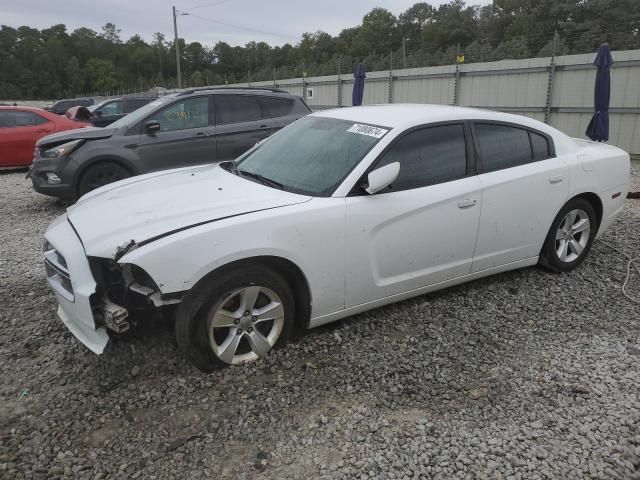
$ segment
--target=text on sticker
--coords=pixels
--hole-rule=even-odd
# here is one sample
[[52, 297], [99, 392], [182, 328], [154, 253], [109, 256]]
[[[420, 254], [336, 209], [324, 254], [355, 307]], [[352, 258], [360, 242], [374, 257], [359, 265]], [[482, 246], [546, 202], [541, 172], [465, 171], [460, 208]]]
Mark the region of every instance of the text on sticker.
[[389, 130], [381, 128], [368, 125], [360, 124], [354, 124], [346, 131], [356, 133], [373, 137], [378, 139], [383, 137]]

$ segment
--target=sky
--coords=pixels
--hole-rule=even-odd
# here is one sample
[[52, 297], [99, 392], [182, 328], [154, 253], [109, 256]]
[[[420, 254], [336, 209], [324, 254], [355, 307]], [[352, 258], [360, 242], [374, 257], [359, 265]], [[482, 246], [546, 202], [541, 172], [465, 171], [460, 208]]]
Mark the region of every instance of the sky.
[[[121, 31], [121, 38], [125, 40], [137, 33], [150, 43], [154, 32], [161, 31], [170, 39], [173, 35], [172, 5], [176, 5], [177, 10], [189, 14], [178, 16], [178, 34], [188, 42], [197, 41], [210, 46], [221, 40], [232, 45], [243, 45], [250, 41], [263, 41], [273, 45], [298, 42], [302, 33], [320, 30], [336, 35], [344, 28], [358, 25], [365, 14], [375, 7], [383, 7], [398, 15], [419, 0], [250, 0], [0, 0], [0, 24], [8, 25], [15, 28], [24, 25], [40, 29], [61, 23], [66, 25], [69, 32], [79, 27], [85, 27], [100, 31], [102, 25], [108, 22], [114, 23]], [[467, 0], [468, 4], [489, 4], [492, 0]], [[442, 0], [428, 0], [430, 4], [436, 6], [446, 2]]]

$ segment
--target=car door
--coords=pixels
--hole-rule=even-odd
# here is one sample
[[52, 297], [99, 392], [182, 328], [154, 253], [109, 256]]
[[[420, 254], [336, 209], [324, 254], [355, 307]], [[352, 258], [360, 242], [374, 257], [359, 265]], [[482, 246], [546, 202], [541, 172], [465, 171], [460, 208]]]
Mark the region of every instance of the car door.
[[474, 272], [538, 256], [553, 219], [565, 202], [569, 191], [568, 178], [568, 167], [562, 158], [555, 156], [551, 136], [515, 125], [496, 122], [477, 122], [473, 125], [475, 145], [479, 155], [478, 166], [483, 198], [477, 244], [472, 270]]
[[[141, 168], [145, 171], [152, 171], [215, 162], [217, 158], [213, 123], [211, 111], [211, 98], [208, 94], [198, 96], [186, 96], [153, 113], [142, 122], [140, 134], [138, 138], [137, 150]], [[157, 121], [160, 126], [160, 131], [154, 133], [145, 131], [144, 124], [151, 121]]]
[[218, 158], [221, 161], [234, 159], [241, 155], [270, 134], [273, 128], [273, 122], [263, 110], [255, 95], [249, 95], [220, 93], [214, 95], [215, 103], [216, 131], [216, 139]]
[[0, 112], [0, 146], [0, 166], [14, 166], [31, 165], [35, 143], [37, 139], [55, 131], [55, 127], [54, 123], [39, 115], [30, 111], [22, 111], [18, 110], [10, 111], [4, 111]]
[[470, 272], [478, 227], [481, 203], [480, 182], [473, 172], [473, 153], [467, 139], [471, 134], [462, 122], [423, 127], [412, 131], [392, 143], [373, 168], [396, 162], [400, 162], [400, 175], [388, 189], [373, 195], [357, 194], [346, 198], [346, 307], [352, 307], [465, 275]]
[[104, 127], [109, 125], [125, 115], [125, 102], [122, 100], [114, 100], [114, 101], [106, 103], [94, 112], [91, 119], [93, 126], [100, 127]]

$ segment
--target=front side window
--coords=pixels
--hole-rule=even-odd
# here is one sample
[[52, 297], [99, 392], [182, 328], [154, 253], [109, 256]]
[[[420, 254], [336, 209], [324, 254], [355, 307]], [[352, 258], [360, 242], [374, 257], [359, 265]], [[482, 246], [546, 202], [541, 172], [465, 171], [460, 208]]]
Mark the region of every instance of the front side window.
[[199, 96], [178, 101], [148, 118], [147, 121], [158, 121], [160, 125], [160, 131], [172, 131], [188, 129], [205, 127], [209, 125], [209, 96]]
[[395, 143], [384, 155], [376, 167], [381, 167], [394, 162], [400, 162], [400, 170], [398, 178], [382, 193], [418, 188], [457, 179], [466, 176], [467, 162], [464, 128], [462, 124], [451, 124], [424, 128], [408, 133]]
[[216, 96], [216, 124], [225, 124], [252, 121], [259, 120], [263, 117], [262, 110], [258, 101], [257, 97], [249, 95], [236, 95], [220, 94]]
[[285, 190], [316, 196], [330, 196], [352, 170], [364, 157], [388, 132], [389, 128], [357, 124], [352, 121], [323, 117], [309, 116], [296, 121], [278, 132], [239, 159], [237, 164], [239, 175], [254, 176], [258, 175], [282, 185]]
[[529, 133], [526, 129], [513, 127], [497, 124], [490, 124], [476, 123], [475, 127], [482, 159], [482, 171], [485, 173], [526, 164], [532, 162], [533, 158], [531, 144], [529, 137]]

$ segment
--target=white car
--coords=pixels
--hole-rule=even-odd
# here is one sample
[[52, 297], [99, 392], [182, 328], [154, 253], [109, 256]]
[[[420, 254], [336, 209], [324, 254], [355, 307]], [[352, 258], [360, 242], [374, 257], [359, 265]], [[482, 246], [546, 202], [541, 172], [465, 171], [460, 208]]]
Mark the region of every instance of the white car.
[[121, 332], [129, 327], [132, 311], [176, 304], [176, 338], [183, 355], [205, 372], [221, 365], [251, 362], [282, 344], [295, 329], [311, 328], [373, 308], [496, 273], [538, 264], [559, 272], [570, 271], [584, 260], [595, 237], [607, 229], [620, 213], [629, 187], [630, 155], [616, 147], [574, 139], [537, 120], [503, 113], [456, 107], [420, 105], [382, 105], [323, 111], [299, 119], [234, 161], [147, 174], [111, 184], [87, 194], [49, 227], [43, 249], [49, 282], [59, 302], [58, 315], [79, 340], [96, 353], [101, 353], [108, 341], [107, 331]]

